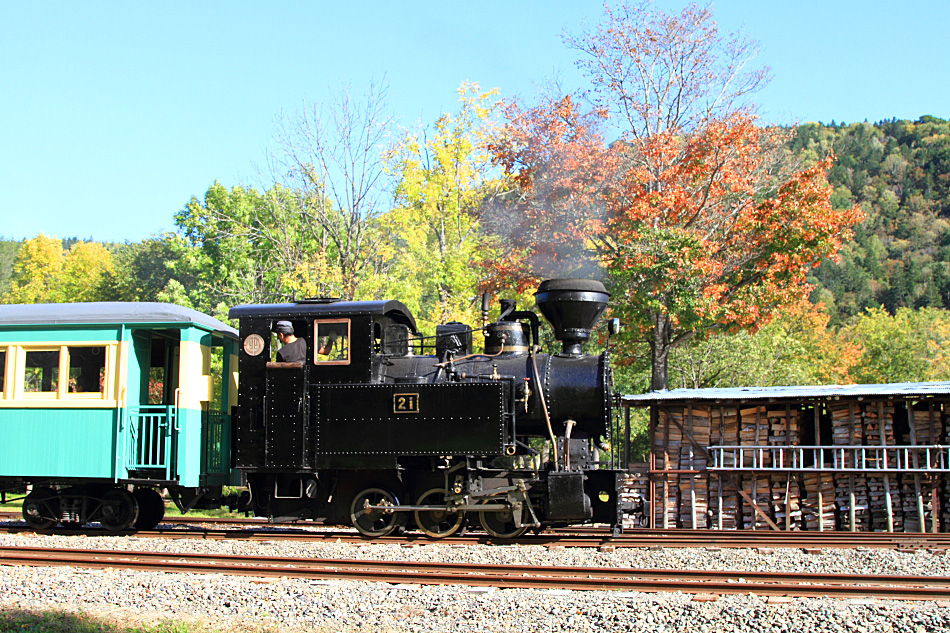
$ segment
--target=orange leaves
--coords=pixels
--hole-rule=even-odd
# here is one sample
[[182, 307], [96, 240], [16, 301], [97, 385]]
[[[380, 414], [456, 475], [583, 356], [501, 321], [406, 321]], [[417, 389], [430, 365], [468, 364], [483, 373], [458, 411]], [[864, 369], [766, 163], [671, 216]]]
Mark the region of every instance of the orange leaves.
[[582, 114], [576, 103], [568, 96], [525, 111], [512, 102], [504, 108], [508, 123], [502, 136], [488, 147], [496, 164], [501, 166], [508, 177], [509, 189], [496, 197], [484, 210], [483, 219], [484, 225], [502, 241], [502, 256], [483, 263], [490, 275], [488, 287], [509, 284], [526, 287], [540, 277], [578, 274], [593, 266], [594, 243], [604, 231], [607, 215], [602, 193], [615, 171], [614, 157], [594, 128], [602, 116], [596, 113]]

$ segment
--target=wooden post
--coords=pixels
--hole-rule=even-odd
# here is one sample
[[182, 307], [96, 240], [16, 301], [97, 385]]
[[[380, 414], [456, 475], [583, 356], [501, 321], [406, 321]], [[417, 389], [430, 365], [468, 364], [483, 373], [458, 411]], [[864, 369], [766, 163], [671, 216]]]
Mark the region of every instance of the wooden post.
[[656, 448], [655, 444], [656, 436], [656, 427], [658, 423], [658, 405], [655, 403], [651, 405], [650, 411], [649, 438], [651, 447], [650, 454], [650, 529], [656, 529], [656, 513], [657, 509], [656, 496], [656, 490], [657, 484], [654, 479], [656, 470]]
[[[892, 500], [890, 488], [890, 477], [886, 471], [883, 474], [885, 493], [885, 500], [887, 516], [887, 532], [893, 532], [893, 515]], [[884, 416], [884, 402], [879, 400], [878, 405], [879, 424], [880, 428], [881, 446], [886, 447], [885, 425]], [[888, 467], [887, 460], [887, 451], [883, 450], [883, 462], [885, 470]]]
[[[823, 462], [817, 465], [819, 470], [815, 474], [817, 483], [816, 487], [818, 494], [818, 532], [825, 532], [825, 494], [821, 490], [821, 469], [825, 464]], [[815, 446], [821, 446], [821, 418], [817, 403], [815, 404]], [[821, 456], [820, 450], [816, 458]]]
[[[914, 483], [917, 506], [918, 519], [919, 523], [918, 531], [922, 533], [926, 533], [926, 524], [922, 497], [921, 482], [919, 472], [914, 472]], [[908, 411], [910, 440], [912, 446], [918, 445], [916, 431], [916, 419], [914, 407], [909, 401], [905, 401], [905, 407]], [[915, 471], [919, 470], [919, 459], [915, 450], [912, 450], [912, 463]]]
[[[695, 475], [688, 475], [690, 487], [690, 511], [691, 529], [697, 529], [696, 501], [695, 480]], [[687, 424], [692, 434], [694, 426], [694, 421], [692, 407], [690, 403], [687, 410]], [[689, 442], [689, 470], [695, 470], [694, 459], [694, 452], [693, 443]]]
[[[854, 474], [852, 471], [849, 475], [849, 519], [851, 532], [856, 532], [856, 500], [854, 486]], [[855, 437], [854, 405], [854, 401], [849, 401], [849, 432], [848, 441], [849, 445], [853, 445]], [[852, 463], [849, 468], [856, 468], [856, 464]]]
[[[668, 510], [669, 500], [669, 476], [665, 473], [663, 476], [663, 529], [669, 529], [669, 514]], [[668, 448], [669, 432], [669, 416], [664, 417], [664, 470], [669, 470], [669, 452]]]
[[[940, 507], [938, 491], [938, 484], [939, 478], [931, 476], [931, 512], [932, 532], [937, 533], [939, 528], [940, 514]], [[930, 437], [933, 444], [939, 443], [934, 422], [934, 404], [931, 400], [928, 404], [928, 417]]]
[[[789, 471], [786, 475], [785, 512], [785, 531], [791, 531], [791, 525], [790, 489], [791, 474]], [[791, 427], [790, 404], [786, 404], [785, 416], [785, 445], [787, 449], [790, 445]]]
[[[763, 514], [758, 507], [757, 487], [758, 485], [756, 472], [752, 471], [752, 492], [753, 506], [758, 514]], [[758, 446], [760, 441], [760, 411], [759, 406], [756, 406], [755, 423], [754, 446]], [[753, 514], [752, 521], [752, 529], [756, 530], [757, 526], [757, 522]], [[758, 456], [758, 452], [756, 450], [753, 454], [753, 460], [755, 461]]]
[[[722, 515], [723, 511], [723, 497], [722, 479], [721, 475], [717, 475], [717, 500], [718, 504], [717, 521], [717, 526], [719, 530], [723, 530], [723, 519]], [[720, 406], [719, 411], [720, 414], [719, 419], [720, 424], [719, 433], [719, 444], [724, 446], [724, 434], [725, 430], [724, 423], [724, 408]]]

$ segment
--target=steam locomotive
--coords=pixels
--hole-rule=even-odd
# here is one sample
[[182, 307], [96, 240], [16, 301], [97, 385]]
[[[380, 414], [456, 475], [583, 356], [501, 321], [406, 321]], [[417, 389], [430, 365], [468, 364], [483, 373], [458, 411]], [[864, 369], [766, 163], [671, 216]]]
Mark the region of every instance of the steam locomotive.
[[[286, 304], [236, 306], [228, 314], [239, 321], [239, 370], [238, 405], [232, 419], [233, 465], [245, 474], [248, 490], [240, 506], [274, 521], [317, 520], [330, 525], [351, 525], [364, 535], [378, 538], [414, 526], [435, 539], [455, 534], [471, 523], [497, 538], [512, 538], [548, 526], [593, 522], [620, 526], [621, 508], [617, 493], [623, 471], [601, 467], [599, 452], [606, 447], [614, 400], [608, 354], [588, 355], [581, 352], [607, 305], [608, 295], [600, 281], [556, 278], [541, 283], [534, 297], [562, 347], [560, 353], [540, 353], [538, 316], [504, 299], [497, 323], [487, 323], [488, 305], [483, 299], [484, 353], [472, 353], [473, 328], [457, 322], [437, 326], [433, 346], [420, 336], [411, 312], [400, 301], [346, 301], [318, 299]], [[296, 337], [305, 340], [308, 352], [305, 362], [272, 361], [276, 323], [289, 321]]]

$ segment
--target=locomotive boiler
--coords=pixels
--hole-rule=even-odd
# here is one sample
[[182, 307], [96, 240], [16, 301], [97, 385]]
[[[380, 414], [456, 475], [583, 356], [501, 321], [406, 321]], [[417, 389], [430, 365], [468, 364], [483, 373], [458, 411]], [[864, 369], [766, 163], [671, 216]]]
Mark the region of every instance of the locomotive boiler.
[[[438, 326], [432, 340], [422, 337], [409, 310], [400, 301], [342, 301], [318, 298], [289, 304], [237, 306], [228, 315], [240, 321], [239, 394], [233, 429], [235, 466], [244, 472], [249, 489], [243, 507], [275, 521], [317, 520], [330, 525], [352, 525], [365, 536], [382, 536], [412, 526], [437, 539], [473, 525], [499, 538], [511, 538], [544, 526], [594, 522], [620, 527], [620, 507], [617, 492], [622, 471], [601, 468], [597, 454], [607, 444], [613, 400], [607, 351], [592, 356], [581, 351], [608, 304], [604, 285], [594, 280], [558, 279], [543, 281], [535, 294], [537, 307], [550, 324], [562, 349], [540, 353], [540, 320], [534, 312], [518, 310], [513, 301], [502, 301], [498, 321], [483, 324], [484, 353], [472, 353], [473, 328], [456, 322]], [[277, 362], [273, 333], [279, 324], [307, 343], [307, 358], [301, 362]]]

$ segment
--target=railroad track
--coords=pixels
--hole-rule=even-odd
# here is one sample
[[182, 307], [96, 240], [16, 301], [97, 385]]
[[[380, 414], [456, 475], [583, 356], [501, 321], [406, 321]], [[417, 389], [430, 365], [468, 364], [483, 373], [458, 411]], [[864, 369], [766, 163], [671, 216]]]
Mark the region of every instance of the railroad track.
[[921, 576], [803, 574], [696, 570], [678, 570], [510, 565], [478, 565], [446, 563], [217, 555], [121, 551], [0, 547], [0, 565], [62, 566], [188, 573], [215, 573], [269, 577], [382, 582], [404, 584], [487, 586], [505, 588], [638, 591], [650, 593], [679, 591], [694, 594], [754, 594], [766, 596], [827, 597], [845, 598], [866, 597], [901, 600], [950, 600], [950, 578]]
[[[124, 533], [144, 538], [187, 538], [209, 540], [287, 540], [324, 542], [429, 544], [433, 543], [502, 545], [506, 544], [539, 545], [551, 547], [637, 547], [764, 548], [796, 548], [810, 550], [833, 548], [879, 548], [905, 550], [950, 550], [950, 533], [824, 532], [781, 532], [765, 530], [648, 530], [638, 529], [613, 537], [608, 529], [576, 527], [553, 530], [509, 540], [497, 539], [481, 533], [470, 533], [434, 541], [420, 533], [410, 532], [402, 535], [368, 539], [351, 530], [327, 529], [316, 531], [308, 528], [319, 524], [270, 524], [261, 519], [231, 518], [172, 517], [163, 522], [164, 527], [154, 530]], [[45, 530], [44, 534], [66, 535], [115, 536], [112, 532], [94, 528]], [[33, 531], [18, 522], [18, 515], [0, 513], [0, 520], [7, 519], [17, 524], [0, 525], [0, 531], [15, 533]]]

